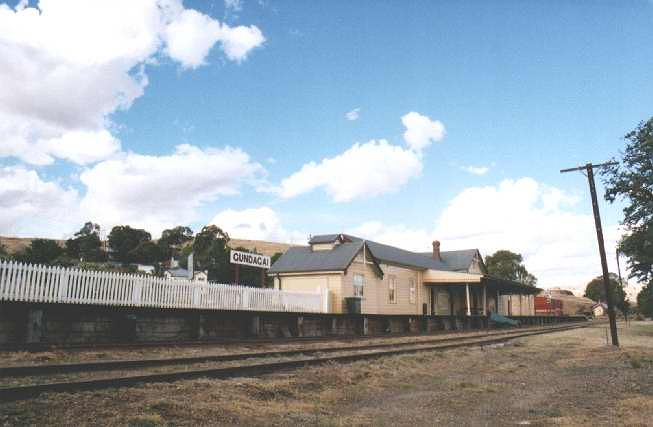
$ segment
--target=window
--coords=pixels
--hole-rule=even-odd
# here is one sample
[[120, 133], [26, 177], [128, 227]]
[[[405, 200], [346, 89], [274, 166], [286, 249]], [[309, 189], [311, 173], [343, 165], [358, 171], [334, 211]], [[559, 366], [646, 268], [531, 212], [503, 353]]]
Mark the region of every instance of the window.
[[410, 304], [415, 304], [416, 302], [416, 290], [415, 281], [413, 278], [409, 278], [409, 300]]
[[389, 276], [388, 283], [388, 297], [389, 303], [396, 303], [396, 277], [394, 276]]
[[364, 289], [364, 275], [360, 274], [354, 274], [353, 277], [353, 295], [356, 297], [363, 297]]

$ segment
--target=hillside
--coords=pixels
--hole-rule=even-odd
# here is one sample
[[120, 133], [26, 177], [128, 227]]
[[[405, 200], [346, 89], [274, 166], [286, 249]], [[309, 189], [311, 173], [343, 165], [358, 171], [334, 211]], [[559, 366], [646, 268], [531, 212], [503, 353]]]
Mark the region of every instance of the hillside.
[[[8, 237], [0, 236], [0, 245], [3, 245], [10, 254], [12, 254], [21, 251], [30, 245], [31, 241], [37, 238], [28, 238]], [[62, 240], [52, 239], [56, 240], [59, 245], [63, 247], [66, 241]]]
[[289, 248], [299, 246], [301, 245], [264, 241], [232, 238], [228, 244], [231, 248], [242, 247], [253, 251], [255, 248], [257, 252], [267, 256], [271, 256], [278, 252], [285, 253]]
[[[297, 245], [275, 242], [241, 239], [234, 238], [230, 240], [229, 245], [231, 248], [242, 247], [251, 250], [256, 249], [258, 252], [268, 256], [271, 256], [278, 252], [285, 253], [289, 248]], [[26, 248], [34, 238], [28, 238], [6, 237], [0, 236], [0, 244], [4, 246], [8, 252], [12, 254], [20, 251]], [[64, 240], [56, 240], [62, 246], [65, 244]]]

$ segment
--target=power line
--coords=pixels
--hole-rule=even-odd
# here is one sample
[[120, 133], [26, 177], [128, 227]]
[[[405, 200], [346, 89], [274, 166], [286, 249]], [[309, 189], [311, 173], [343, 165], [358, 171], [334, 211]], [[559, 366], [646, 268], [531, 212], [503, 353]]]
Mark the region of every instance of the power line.
[[603, 280], [608, 308], [608, 314], [610, 325], [612, 344], [617, 347], [619, 346], [612, 292], [610, 285], [604, 242], [603, 234], [597, 197], [594, 178], [594, 169], [604, 167], [616, 165], [616, 162], [608, 162], [599, 164], [586, 163], [586, 165], [573, 168], [563, 169], [559, 172], [564, 173], [575, 171], [585, 171], [587, 176], [590, 189], [594, 218], [599, 249], [603, 276]]

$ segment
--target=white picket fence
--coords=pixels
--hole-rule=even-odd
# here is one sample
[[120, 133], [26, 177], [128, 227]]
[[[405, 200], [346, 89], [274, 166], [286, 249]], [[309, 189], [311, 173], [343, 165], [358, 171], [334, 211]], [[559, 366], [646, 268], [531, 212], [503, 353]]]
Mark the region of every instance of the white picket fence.
[[204, 282], [160, 278], [142, 275], [107, 272], [85, 271], [79, 269], [27, 264], [0, 260], [0, 301], [14, 301], [121, 306], [225, 310], [239, 310], [285, 312], [325, 312], [328, 306], [327, 295], [319, 290], [315, 293], [302, 293], [224, 284], [208, 284]]

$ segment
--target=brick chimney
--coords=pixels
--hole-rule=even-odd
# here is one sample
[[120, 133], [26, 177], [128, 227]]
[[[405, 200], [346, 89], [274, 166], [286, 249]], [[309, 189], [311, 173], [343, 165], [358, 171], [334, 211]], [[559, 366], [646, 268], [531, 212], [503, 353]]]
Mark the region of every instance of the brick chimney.
[[434, 240], [432, 243], [433, 251], [432, 249], [433, 257], [438, 259], [441, 260], [440, 251], [440, 243], [438, 240]]

